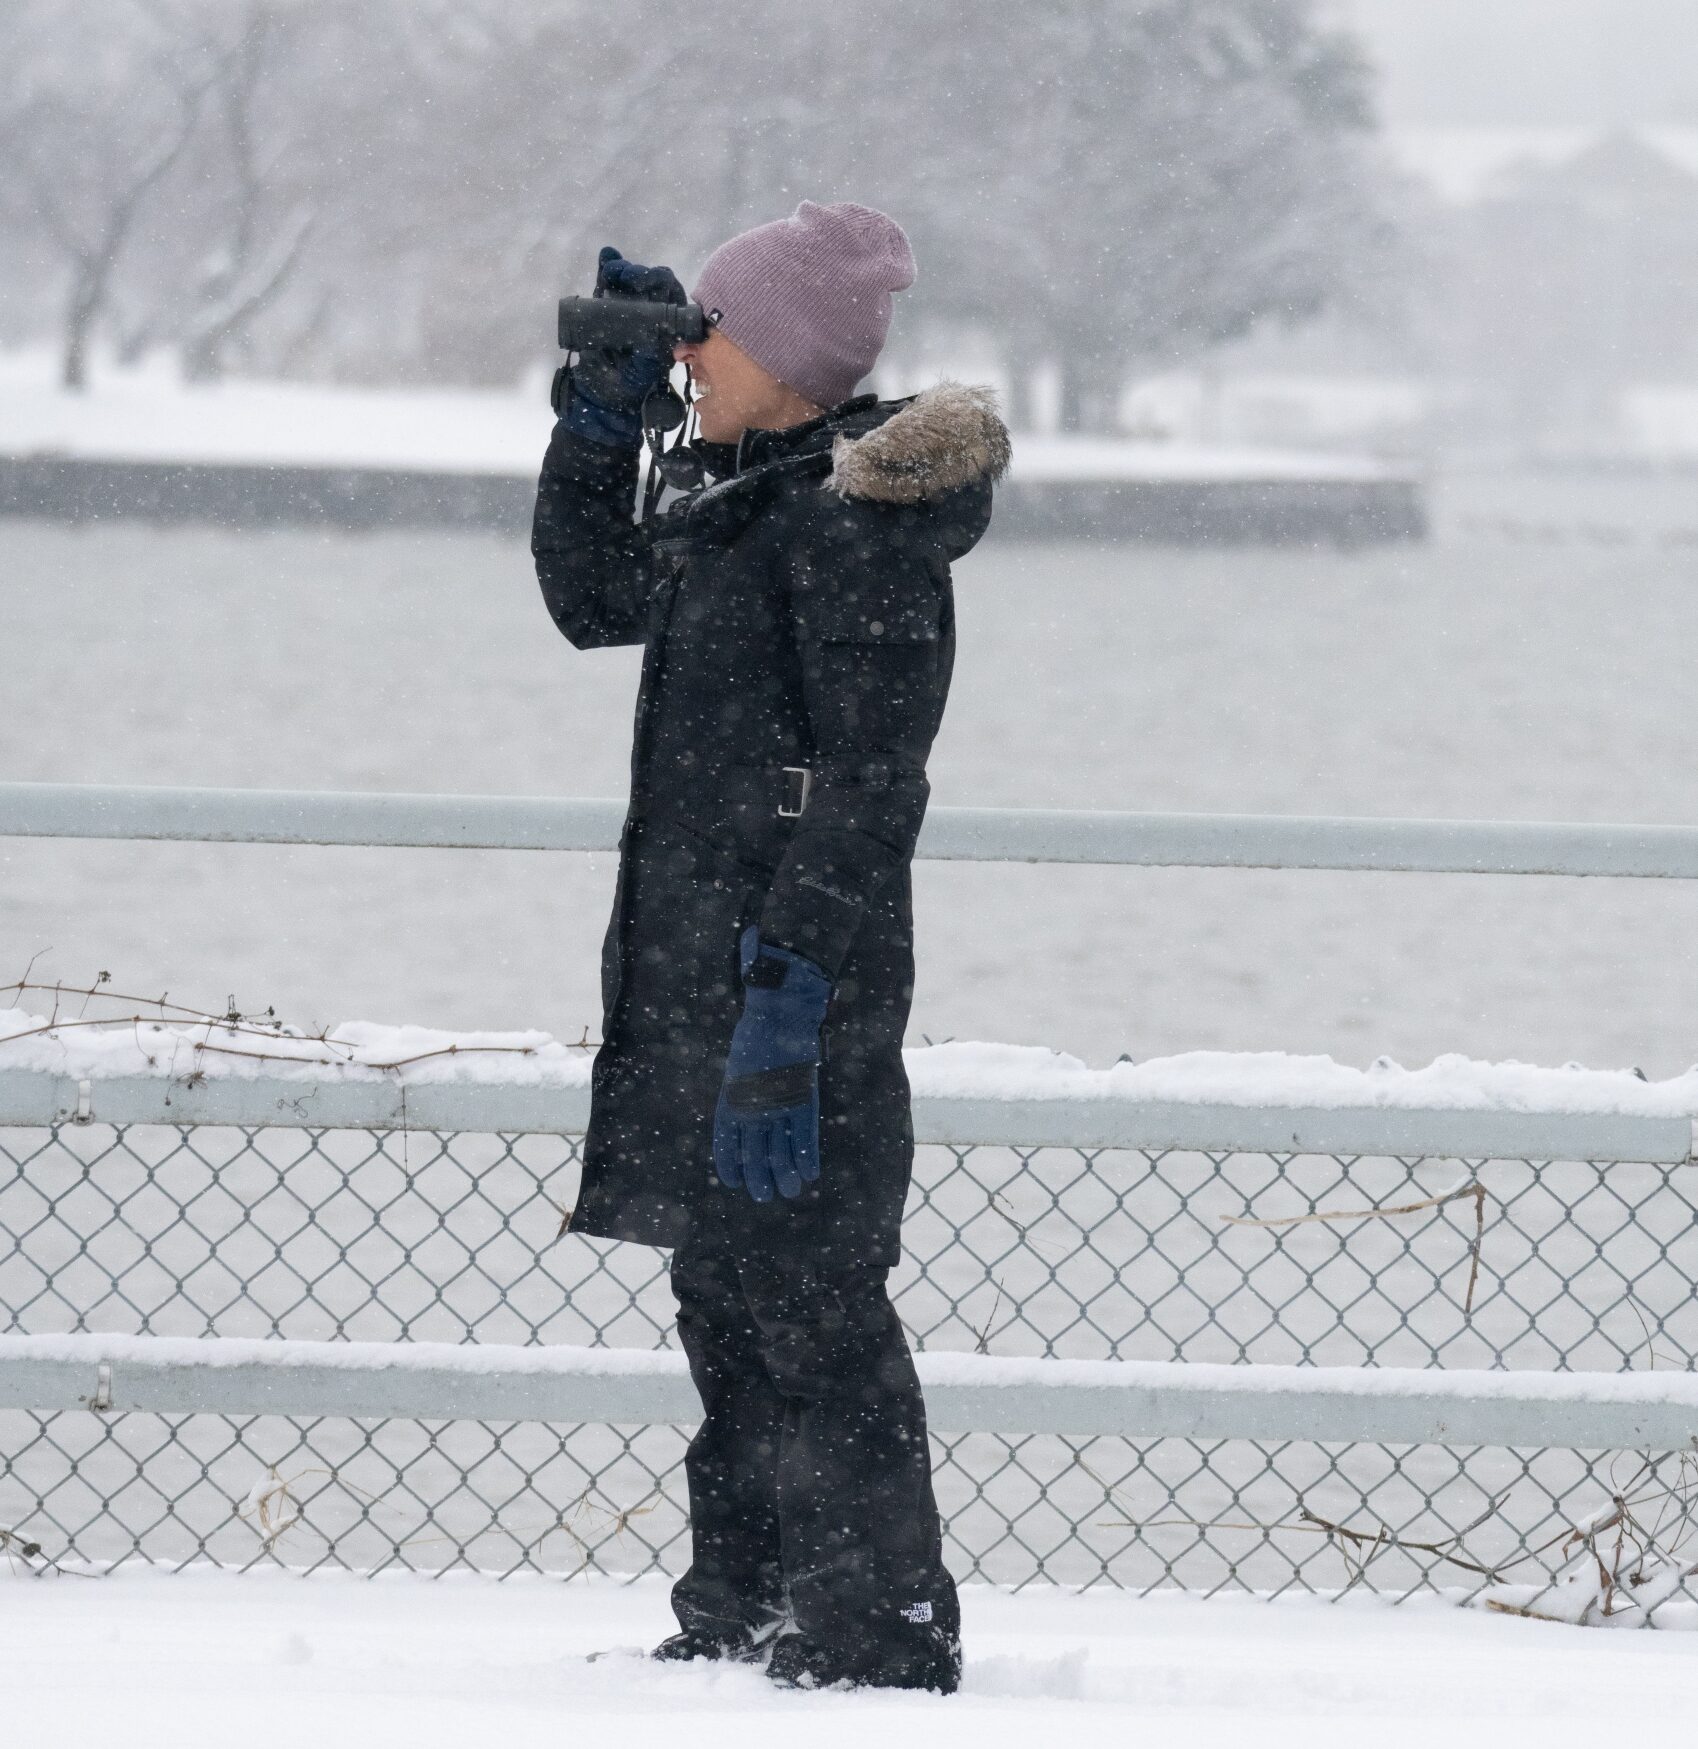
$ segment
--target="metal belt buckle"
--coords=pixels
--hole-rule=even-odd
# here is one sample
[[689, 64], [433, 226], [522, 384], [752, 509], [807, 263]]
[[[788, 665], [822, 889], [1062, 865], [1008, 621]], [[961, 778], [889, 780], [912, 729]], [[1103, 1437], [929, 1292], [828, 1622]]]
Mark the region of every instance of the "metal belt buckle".
[[782, 772], [785, 779], [785, 789], [777, 810], [780, 818], [799, 818], [807, 803], [811, 787], [811, 770], [804, 767], [783, 767]]

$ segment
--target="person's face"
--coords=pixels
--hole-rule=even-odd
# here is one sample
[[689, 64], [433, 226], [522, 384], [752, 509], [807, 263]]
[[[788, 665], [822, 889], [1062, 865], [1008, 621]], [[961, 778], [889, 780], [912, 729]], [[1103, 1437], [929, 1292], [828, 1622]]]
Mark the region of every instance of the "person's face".
[[767, 371], [718, 330], [710, 327], [702, 343], [676, 343], [673, 357], [690, 370], [702, 437], [711, 442], [736, 443], [747, 429], [784, 429], [819, 411]]

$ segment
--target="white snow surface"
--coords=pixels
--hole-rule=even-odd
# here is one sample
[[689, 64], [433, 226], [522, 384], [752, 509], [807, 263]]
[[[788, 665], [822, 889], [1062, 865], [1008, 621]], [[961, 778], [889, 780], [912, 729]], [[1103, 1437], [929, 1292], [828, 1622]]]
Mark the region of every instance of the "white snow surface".
[[[1098, 1069], [1069, 1054], [1038, 1046], [956, 1041], [904, 1051], [912, 1089], [918, 1097], [1039, 1101], [1113, 1100], [1313, 1109], [1377, 1108], [1698, 1117], [1698, 1067], [1661, 1081], [1642, 1080], [1631, 1071], [1484, 1062], [1448, 1053], [1422, 1068], [1407, 1069], [1382, 1055], [1363, 1070], [1321, 1054], [1197, 1051]], [[184, 1025], [141, 1019], [125, 1025], [85, 1026], [61, 1009], [56, 1027], [45, 1014], [0, 1009], [0, 1069], [41, 1071], [87, 1078], [160, 1075], [407, 1083], [482, 1083], [569, 1088], [587, 1087], [593, 1051], [537, 1031], [447, 1031], [419, 1026], [348, 1022], [315, 1037], [207, 1022]]]
[[[254, 380], [187, 386], [163, 363], [126, 370], [98, 366], [89, 390], [74, 396], [57, 388], [45, 354], [0, 354], [0, 454], [76, 456], [112, 460], [367, 468], [535, 477], [554, 418], [541, 380], [511, 391], [380, 389]], [[1017, 437], [1010, 479], [1021, 481], [1176, 479], [1373, 479], [1390, 471], [1372, 458], [1245, 446], [1024, 435]]]
[[942, 1748], [1026, 1749], [1064, 1739], [1072, 1749], [1129, 1749], [1182, 1737], [1188, 1749], [1307, 1749], [1337, 1743], [1480, 1749], [1610, 1741], [1667, 1724], [1689, 1729], [1694, 1685], [1690, 1643], [1679, 1634], [1605, 1634], [1417, 1601], [1396, 1607], [1369, 1600], [1252, 1599], [964, 1588], [965, 1681], [957, 1697], [885, 1692], [781, 1694], [752, 1667], [655, 1665], [639, 1653], [673, 1630], [665, 1581], [383, 1577], [121, 1570], [99, 1578], [12, 1579], [0, 1568], [0, 1623], [8, 1742], [148, 1749], [447, 1748], [747, 1749], [752, 1744], [860, 1749], [870, 1738]]
[[[207, 1077], [380, 1082], [391, 1078], [412, 1085], [443, 1082], [572, 1087], [588, 1086], [592, 1051], [533, 1031], [448, 1032], [419, 1026], [349, 1022], [308, 1037], [246, 1021], [236, 1028], [217, 1022], [178, 1024], [143, 1019], [117, 1026], [52, 1025], [52, 1016], [0, 1009], [0, 1069], [44, 1070], [86, 1078], [203, 1075]], [[58, 1019], [69, 1020], [69, 1003]]]
[[[1445, 1397], [1476, 1402], [1506, 1395], [1552, 1403], [1684, 1404], [1698, 1410], [1698, 1373], [1678, 1371], [1548, 1373], [1475, 1369], [1266, 1365], [1003, 1357], [933, 1350], [914, 1355], [923, 1386], [1021, 1389], [1036, 1385], [1102, 1390], [1174, 1387], [1222, 1393], [1320, 1393], [1358, 1398]], [[254, 1338], [186, 1338], [80, 1333], [0, 1336], [0, 1359], [95, 1364], [98, 1360], [209, 1367], [262, 1365], [282, 1369], [309, 1365], [352, 1371], [433, 1371], [542, 1374], [585, 1377], [688, 1377], [686, 1359], [680, 1351], [489, 1343], [355, 1342]]]

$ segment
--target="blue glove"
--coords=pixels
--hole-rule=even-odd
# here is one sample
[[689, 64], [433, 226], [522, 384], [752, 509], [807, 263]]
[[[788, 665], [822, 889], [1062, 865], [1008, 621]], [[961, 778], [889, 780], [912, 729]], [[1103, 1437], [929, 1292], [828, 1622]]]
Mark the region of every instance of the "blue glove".
[[[668, 378], [672, 361], [657, 349], [597, 349], [580, 356], [577, 363], [557, 376], [554, 403], [569, 429], [593, 442], [611, 446], [636, 447], [642, 439], [641, 410], [647, 395]], [[594, 297], [615, 297], [667, 304], [687, 303], [686, 290], [669, 267], [647, 267], [626, 260], [618, 250], [608, 245], [600, 250]]]
[[819, 1176], [819, 1088], [820, 1033], [831, 994], [830, 980], [812, 962], [786, 949], [761, 945], [757, 927], [749, 926], [740, 939], [740, 960], [745, 986], [745, 1008], [733, 1034], [725, 1077], [714, 1116], [713, 1151], [716, 1172], [727, 1188], [743, 1187], [756, 1202], [770, 1202], [775, 1192], [791, 1200]]

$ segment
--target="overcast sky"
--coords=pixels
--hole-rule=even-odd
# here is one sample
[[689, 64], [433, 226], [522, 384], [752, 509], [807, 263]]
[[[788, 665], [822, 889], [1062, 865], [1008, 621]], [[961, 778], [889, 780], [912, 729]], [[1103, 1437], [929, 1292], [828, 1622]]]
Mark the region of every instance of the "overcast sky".
[[1358, 26], [1383, 70], [1380, 110], [1390, 126], [1492, 125], [1596, 125], [1627, 121], [1698, 125], [1698, 0], [1327, 0], [1339, 17]]

